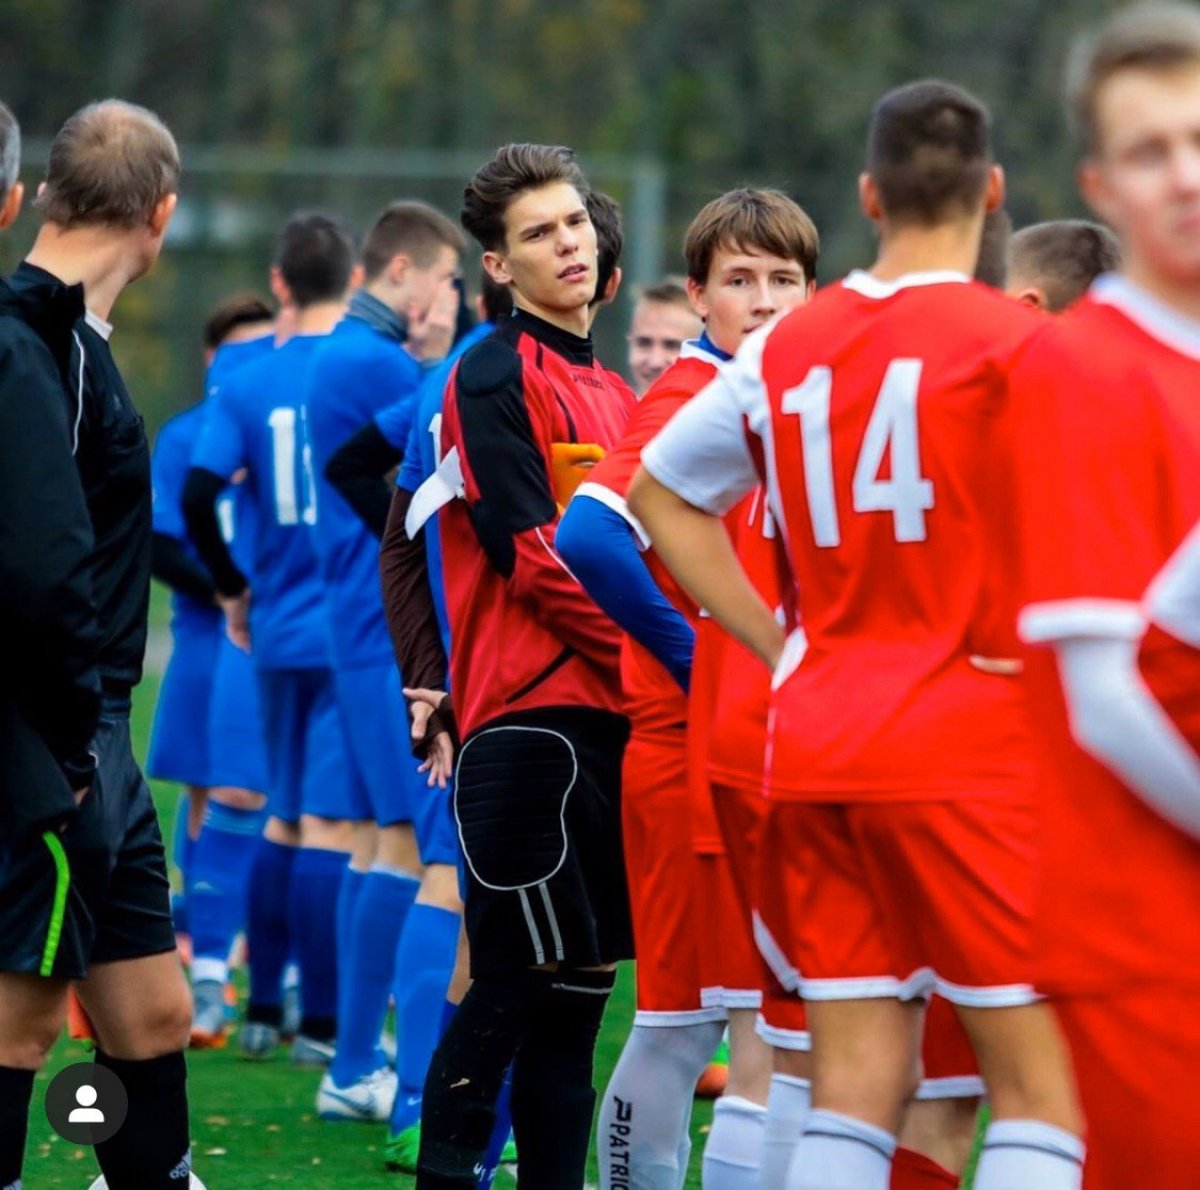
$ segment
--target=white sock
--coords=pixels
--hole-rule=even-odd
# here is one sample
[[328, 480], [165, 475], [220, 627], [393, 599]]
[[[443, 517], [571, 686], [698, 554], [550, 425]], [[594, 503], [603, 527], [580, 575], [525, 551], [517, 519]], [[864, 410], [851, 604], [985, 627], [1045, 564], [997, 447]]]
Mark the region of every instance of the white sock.
[[678, 1148], [676, 1160], [679, 1173], [679, 1178], [676, 1190], [683, 1190], [686, 1182], [692, 1148], [690, 1128], [685, 1129]]
[[203, 982], [218, 982], [224, 984], [228, 979], [228, 965], [224, 960], [210, 957], [194, 957], [192, 963], [191, 976], [193, 984]]
[[888, 1190], [896, 1139], [892, 1134], [865, 1122], [831, 1111], [816, 1109], [809, 1112], [803, 1135], [794, 1152], [785, 1190]]
[[603, 1098], [597, 1124], [597, 1149], [601, 1190], [612, 1190], [613, 1186], [635, 1190], [680, 1190], [687, 1165], [680, 1169], [680, 1156], [687, 1134], [696, 1082], [720, 1040], [723, 1025], [720, 1021], [686, 1025], [664, 1026], [634, 1025]]
[[799, 1142], [811, 1107], [811, 1084], [809, 1080], [785, 1074], [772, 1074], [763, 1138], [761, 1166], [761, 1185], [766, 1190], [785, 1186], [794, 1150]]
[[1035, 1186], [1040, 1190], [1077, 1190], [1081, 1186], [1085, 1147], [1082, 1138], [1061, 1128], [1036, 1120], [1003, 1120], [990, 1123], [985, 1133], [983, 1148], [974, 1183], [976, 1190], [1020, 1190]]
[[766, 1113], [765, 1107], [744, 1098], [726, 1095], [716, 1100], [711, 1130], [704, 1151], [702, 1167], [702, 1185], [705, 1190], [760, 1190], [760, 1169]]

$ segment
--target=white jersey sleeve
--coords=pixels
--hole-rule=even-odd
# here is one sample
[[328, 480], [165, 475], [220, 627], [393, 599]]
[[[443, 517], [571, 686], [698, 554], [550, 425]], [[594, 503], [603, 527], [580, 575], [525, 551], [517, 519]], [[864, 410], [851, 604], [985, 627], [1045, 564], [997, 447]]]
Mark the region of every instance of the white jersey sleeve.
[[1200, 523], [1198, 523], [1179, 547], [1147, 592], [1145, 608], [1148, 619], [1181, 641], [1200, 649]]
[[716, 377], [678, 412], [664, 428], [642, 451], [642, 464], [650, 475], [685, 501], [713, 515], [723, 516], [762, 481], [746, 438], [747, 429], [762, 438], [769, 422], [769, 408], [761, 373], [761, 359], [769, 327], [764, 327], [747, 339], [735, 359], [722, 366]]

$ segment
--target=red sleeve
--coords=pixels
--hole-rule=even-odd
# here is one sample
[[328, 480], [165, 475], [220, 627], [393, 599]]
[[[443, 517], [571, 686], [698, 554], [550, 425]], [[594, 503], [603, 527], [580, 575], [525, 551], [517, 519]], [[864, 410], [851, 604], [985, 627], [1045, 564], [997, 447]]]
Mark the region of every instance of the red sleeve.
[[1155, 416], [1134, 373], [1100, 352], [1083, 353], [1063, 344], [1057, 327], [1034, 343], [1011, 373], [1016, 458], [1015, 479], [1022, 595], [1021, 631], [1027, 642], [1051, 641], [1075, 635], [1140, 636], [1143, 619], [1139, 604], [1161, 558], [1158, 542], [1159, 488]]

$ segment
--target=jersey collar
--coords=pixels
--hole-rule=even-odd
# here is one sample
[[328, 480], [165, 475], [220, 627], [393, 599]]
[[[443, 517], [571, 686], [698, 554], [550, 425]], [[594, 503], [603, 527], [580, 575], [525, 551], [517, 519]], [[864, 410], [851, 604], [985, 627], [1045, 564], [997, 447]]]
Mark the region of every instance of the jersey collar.
[[1105, 274], [1096, 280], [1089, 290], [1089, 297], [1096, 302], [1114, 307], [1136, 325], [1166, 346], [1193, 359], [1200, 359], [1200, 323], [1176, 311], [1127, 278], [1116, 274]]
[[679, 358], [684, 359], [698, 359], [714, 364], [719, 364], [730, 361], [733, 357], [716, 346], [705, 331], [699, 338], [685, 341], [682, 345]]
[[965, 274], [954, 270], [937, 270], [905, 274], [891, 281], [882, 281], [864, 270], [854, 270], [842, 280], [843, 286], [870, 299], [881, 300], [890, 297], [904, 289], [938, 284], [967, 283], [972, 279]]
[[594, 360], [592, 340], [590, 336], [582, 337], [573, 334], [517, 306], [510, 317], [509, 324], [530, 335], [573, 364], [586, 367], [591, 366]]

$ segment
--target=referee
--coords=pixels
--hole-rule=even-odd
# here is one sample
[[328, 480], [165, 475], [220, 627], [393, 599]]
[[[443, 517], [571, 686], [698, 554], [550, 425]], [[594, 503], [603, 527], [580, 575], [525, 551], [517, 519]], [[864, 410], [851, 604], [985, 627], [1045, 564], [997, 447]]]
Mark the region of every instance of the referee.
[[[67, 444], [78, 470], [75, 488], [64, 492], [36, 547], [40, 555], [87, 538], [69, 504], [81, 485], [91, 532], [82, 590], [89, 584], [94, 613], [76, 626], [84, 641], [92, 631], [100, 716], [89, 746], [60, 759], [55, 816], [38, 815], [21, 796], [26, 787], [12, 783], [6, 804], [30, 809], [23, 819], [5, 821], [0, 838], [0, 1187], [18, 1184], [32, 1080], [64, 1023], [67, 986], [73, 980], [97, 1036], [95, 1060], [118, 1076], [129, 1096], [127, 1120], [115, 1137], [95, 1147], [109, 1190], [170, 1190], [188, 1182], [190, 1160], [184, 1052], [191, 1019], [190, 999], [175, 950], [163, 846], [149, 790], [132, 756], [129, 733], [130, 692], [141, 676], [150, 580], [151, 509], [148, 446], [144, 428], [109, 351], [110, 313], [121, 291], [156, 262], [175, 203], [180, 163], [174, 139], [153, 113], [118, 100], [108, 100], [85, 107], [69, 119], [52, 143], [47, 178], [36, 202], [45, 220], [30, 254], [0, 293], [12, 315], [0, 325], [0, 347], [15, 352], [43, 398], [56, 386]], [[38, 352], [19, 324], [19, 312], [54, 346]], [[65, 732], [70, 706], [41, 733]], [[6, 688], [20, 695], [22, 674], [7, 672]], [[61, 809], [79, 808], [63, 825]], [[77, 687], [91, 675], [76, 669]], [[29, 482], [44, 489], [41, 472]]]

